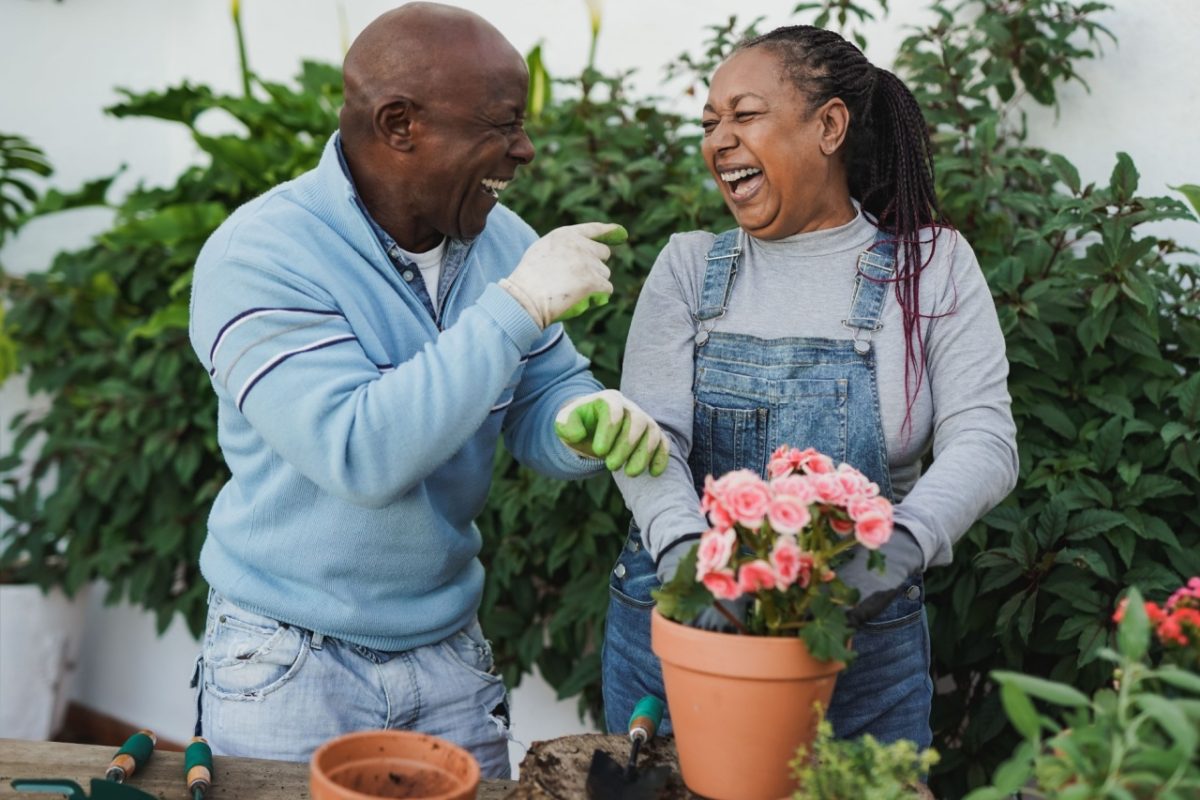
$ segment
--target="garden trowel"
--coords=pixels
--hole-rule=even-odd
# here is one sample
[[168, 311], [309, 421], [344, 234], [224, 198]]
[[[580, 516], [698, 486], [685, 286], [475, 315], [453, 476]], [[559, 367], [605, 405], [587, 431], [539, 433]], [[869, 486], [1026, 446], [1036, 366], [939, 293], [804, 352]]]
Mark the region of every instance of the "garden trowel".
[[638, 772], [636, 766], [637, 758], [641, 745], [653, 737], [662, 719], [663, 703], [657, 698], [649, 695], [642, 698], [635, 707], [629, 723], [629, 737], [632, 743], [629, 760], [624, 768], [608, 753], [599, 749], [594, 752], [586, 783], [588, 795], [593, 800], [651, 800], [657, 798], [671, 776], [671, 770], [663, 765]]
[[65, 797], [69, 800], [158, 800], [155, 796], [142, 791], [127, 784], [96, 778], [91, 780], [91, 795], [85, 793], [83, 788], [73, 781], [65, 779], [15, 779], [11, 780], [12, 789], [22, 792], [56, 794]]

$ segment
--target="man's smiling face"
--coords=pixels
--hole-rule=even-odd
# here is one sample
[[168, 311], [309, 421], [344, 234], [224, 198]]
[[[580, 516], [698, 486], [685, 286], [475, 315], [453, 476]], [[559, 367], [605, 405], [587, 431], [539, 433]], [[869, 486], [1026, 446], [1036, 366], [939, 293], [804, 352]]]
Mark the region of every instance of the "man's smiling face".
[[436, 95], [417, 109], [413, 124], [414, 155], [421, 166], [416, 177], [409, 178], [418, 216], [428, 226], [447, 237], [462, 239], [476, 238], [483, 230], [488, 216], [508, 182], [513, 179], [518, 166], [530, 163], [536, 152], [523, 127], [528, 78], [523, 60], [512, 48], [483, 48], [474, 55], [472, 67], [448, 70]]

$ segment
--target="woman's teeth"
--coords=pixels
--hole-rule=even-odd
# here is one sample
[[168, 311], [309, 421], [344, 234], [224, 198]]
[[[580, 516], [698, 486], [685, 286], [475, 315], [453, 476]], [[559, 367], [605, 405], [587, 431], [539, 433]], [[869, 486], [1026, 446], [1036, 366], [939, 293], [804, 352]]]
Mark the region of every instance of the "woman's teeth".
[[720, 173], [721, 179], [727, 183], [732, 183], [744, 178], [761, 173], [761, 169], [755, 168], [747, 168], [728, 172]]
[[508, 185], [510, 181], [494, 179], [483, 179], [481, 183], [485, 191], [494, 197], [498, 197], [500, 192], [504, 190]]

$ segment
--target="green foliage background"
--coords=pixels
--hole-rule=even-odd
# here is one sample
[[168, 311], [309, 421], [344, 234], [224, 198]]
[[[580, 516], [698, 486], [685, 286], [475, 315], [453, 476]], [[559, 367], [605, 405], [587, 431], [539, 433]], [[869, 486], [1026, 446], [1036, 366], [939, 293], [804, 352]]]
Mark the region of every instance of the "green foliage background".
[[[954, 565], [927, 575], [936, 678], [937, 792], [950, 797], [981, 783], [1018, 740], [986, 675], [996, 668], [1041, 674], [1092, 691], [1106, 679], [1096, 653], [1112, 636], [1109, 616], [1121, 587], [1134, 583], [1155, 600], [1200, 570], [1200, 322], [1195, 255], [1145, 231], [1151, 221], [1192, 218], [1180, 200], [1137, 195], [1138, 170], [1120, 154], [1107, 185], [1084, 185], [1067, 158], [1028, 146], [1018, 98], [1051, 105], [1079, 59], [1095, 56], [1102, 3], [1060, 0], [932, 2], [938, 21], [904, 41], [897, 63], [936, 129], [938, 186], [945, 213], [974, 247], [991, 285], [1008, 342], [1022, 479], [1011, 497], [960, 541]], [[340, 104], [340, 74], [332, 67], [307, 62], [293, 85], [272, 84], [246, 73], [246, 94], [230, 97], [191, 83], [123, 98], [109, 113], [156, 118], [187, 127], [207, 158], [167, 187], [139, 187], [115, 203], [115, 225], [84, 249], [59, 254], [45, 272], [22, 279], [0, 276], [11, 303], [6, 324], [33, 390], [50, 393], [48, 414], [20, 417], [0, 456], [0, 505], [15, 521], [0, 539], [0, 570], [73, 591], [94, 578], [155, 612], [162, 629], [178, 612], [199, 632], [206, 590], [196, 566], [210, 503], [227, 476], [215, 440], [215, 403], [186, 341], [188, 279], [199, 246], [233, 208], [315, 164]], [[626, 91], [627, 75], [604, 76], [589, 68], [575, 80], [535, 83], [541, 113], [528, 124], [539, 157], [505, 193], [505, 201], [540, 231], [577, 221], [611, 218], [631, 230], [630, 246], [615, 249], [613, 302], [568, 324], [571, 335], [605, 385], [616, 386], [623, 344], [640, 284], [671, 232], [732, 225], [701, 162], [693, 125]], [[622, 542], [628, 515], [610, 479], [565, 484], [541, 479], [499, 455], [490, 507], [481, 519], [488, 577], [482, 618], [510, 684], [535, 666], [564, 695], [598, 706], [599, 649], [610, 567]], [[674, 64], [674, 74], [705, 75], [741, 32], [733, 21], [713, 28], [706, 52]], [[103, 200], [109, 183], [102, 179], [69, 196], [53, 193], [41, 202], [44, 212]], [[245, 128], [238, 134], [206, 136], [195, 127], [199, 115], [221, 109]], [[876, 10], [847, 0], [825, 0], [816, 12], [851, 24]], [[33, 480], [19, 480], [10, 472], [25, 452], [36, 453]], [[36, 478], [58, 476], [44, 497]]]

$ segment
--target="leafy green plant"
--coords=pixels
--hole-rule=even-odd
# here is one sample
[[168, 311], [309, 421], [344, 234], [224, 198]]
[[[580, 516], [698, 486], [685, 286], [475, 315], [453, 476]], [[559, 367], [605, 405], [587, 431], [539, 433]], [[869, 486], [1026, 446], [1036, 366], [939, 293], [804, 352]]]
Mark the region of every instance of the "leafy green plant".
[[[1024, 739], [1011, 758], [998, 769], [991, 784], [971, 792], [966, 800], [1003, 800], [1019, 789], [1023, 796], [1079, 800], [1185, 800], [1200, 796], [1200, 674], [1173, 666], [1152, 667], [1146, 659], [1151, 637], [1151, 625], [1137, 588], [1130, 589], [1128, 606], [1117, 632], [1117, 651], [1101, 647], [1099, 659], [1116, 665], [1112, 686], [1097, 690], [1091, 698], [1072, 686], [1015, 672], [993, 671], [1007, 716]], [[1055, 709], [1054, 713], [1040, 712], [1033, 702], [1036, 698]]]
[[822, 718], [811, 750], [802, 746], [791, 765], [799, 787], [793, 795], [793, 800], [848, 800], [852, 798], [869, 798], [873, 800], [898, 800], [921, 797], [918, 787], [922, 778], [939, 759], [937, 752], [931, 749], [919, 750], [913, 741], [900, 740], [884, 745], [870, 735], [848, 740], [833, 739], [832, 724]]
[[[0, 247], [19, 229], [38, 201], [39, 193], [30, 179], [49, 177], [53, 171], [42, 150], [22, 136], [0, 133]], [[16, 346], [12, 339], [5, 321], [5, 307], [0, 303], [0, 384], [17, 369]], [[0, 289], [6, 289], [9, 280], [0, 265]]]
[[[160, 631], [180, 611], [196, 634], [202, 629], [206, 591], [197, 563], [211, 501], [228, 476], [216, 444], [216, 408], [206, 375], [198, 368], [186, 337], [189, 272], [202, 243], [231, 210], [274, 185], [315, 166], [327, 135], [335, 128], [341, 90], [340, 72], [331, 67], [306, 62], [294, 88], [245, 76], [257, 93], [234, 97], [185, 83], [162, 92], [130, 93], [107, 111], [117, 117], [150, 117], [186, 127], [208, 162], [185, 170], [171, 187], [137, 187], [115, 206], [114, 226], [82, 250], [60, 253], [45, 272], [7, 280], [10, 328], [18, 341], [20, 366], [28, 371], [30, 393], [45, 392], [52, 398], [48, 412], [18, 415], [0, 467], [6, 474], [29, 448], [37, 448], [31, 477], [4, 475], [0, 504], [13, 521], [0, 537], [0, 569], [45, 586], [57, 583], [70, 593], [96, 577], [108, 582], [111, 601], [124, 596], [156, 612]], [[111, 181], [104, 178], [71, 194], [51, 193], [41, 203], [45, 211], [103, 200]], [[241, 128], [240, 134], [208, 135], [199, 131], [197, 120], [208, 113], [228, 114]], [[40, 485], [53, 475], [53, 488], [43, 495]]]
[[1008, 344], [1011, 390], [1022, 461], [1017, 491], [959, 542], [953, 565], [927, 575], [934, 668], [940, 691], [933, 707], [937, 746], [944, 757], [935, 791], [953, 796], [978, 783], [1016, 739], [1004, 722], [994, 685], [980, 678], [996, 670], [1020, 670], [1094, 690], [1108, 678], [1099, 654], [1112, 635], [1108, 612], [1124, 584], [1134, 584], [1149, 592], [1166, 592], [1200, 567], [1200, 512], [1194, 500], [1200, 488], [1200, 324], [1195, 265], [1177, 245], [1142, 231], [1147, 222], [1192, 218], [1186, 206], [1173, 198], [1139, 196], [1137, 171], [1128, 155], [1119, 154], [1107, 185], [1084, 184], [1067, 158], [1028, 145], [1020, 98], [1052, 105], [1060, 82], [1077, 79], [1077, 59], [1093, 57], [1105, 30], [1093, 19], [1106, 5], [1045, 0], [1018, 4], [971, 0], [933, 4], [941, 19], [903, 42], [896, 67], [913, 89], [935, 130], [938, 188], [944, 211], [974, 248], [991, 286]]
[[0, 133], [0, 246], [19, 228], [24, 219], [37, 203], [39, 192], [29, 180], [48, 177], [53, 171], [42, 150], [22, 136]]

